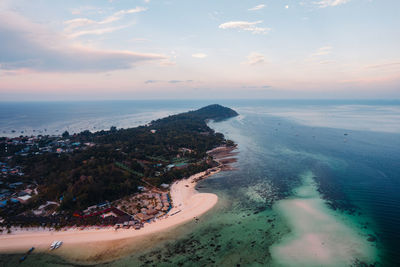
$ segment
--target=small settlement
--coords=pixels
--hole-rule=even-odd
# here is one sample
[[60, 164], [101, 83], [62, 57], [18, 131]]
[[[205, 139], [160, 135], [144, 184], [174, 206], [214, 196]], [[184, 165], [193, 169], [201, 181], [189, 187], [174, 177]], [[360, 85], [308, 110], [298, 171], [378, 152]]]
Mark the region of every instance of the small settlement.
[[131, 227], [137, 230], [143, 227], [144, 223], [153, 221], [165, 217], [172, 206], [171, 200], [169, 196], [168, 192], [154, 191], [149, 191], [145, 188], [142, 188], [144, 192], [137, 194], [112, 202], [107, 202], [91, 206], [81, 212], [75, 212], [73, 216], [83, 221], [95, 220], [101, 223], [102, 226], [114, 226], [116, 229], [121, 228], [129, 228]]
[[[171, 200], [168, 192], [169, 184], [161, 184], [160, 188], [149, 188], [142, 186], [137, 187], [142, 192], [111, 202], [106, 202], [91, 206], [82, 211], [77, 211], [73, 213], [73, 217], [68, 218], [69, 224], [73, 223], [80, 228], [91, 225], [96, 225], [102, 227], [129, 228], [140, 229], [144, 223], [153, 221], [165, 217], [172, 206]], [[56, 154], [67, 153], [71, 153], [76, 150], [82, 150], [96, 145], [92, 143], [71, 142], [69, 138], [42, 136], [33, 137], [27, 137], [3, 138], [0, 142], [0, 151], [8, 155], [5, 159], [11, 161], [13, 156], [19, 156], [38, 155], [46, 153], [52, 153]], [[6, 162], [0, 162], [0, 209], [12, 209], [17, 205], [22, 205], [38, 193], [38, 185], [33, 181], [25, 180], [22, 166], [11, 166]], [[14, 222], [21, 225], [30, 225], [30, 221], [40, 222], [39, 225], [54, 228], [61, 224], [60, 215], [57, 209], [62, 201], [62, 199], [59, 201], [48, 201], [31, 211], [35, 217], [29, 216], [14, 217]], [[157, 176], [164, 172], [174, 169], [181, 169], [185, 168], [189, 165], [183, 161], [185, 154], [195, 153], [192, 149], [181, 148], [177, 157], [176, 162], [166, 165], [159, 163], [153, 167], [160, 169], [153, 174]], [[121, 168], [126, 168], [121, 162], [116, 164]], [[147, 165], [151, 162], [142, 161]], [[4, 219], [0, 218], [0, 222]]]
[[[12, 158], [15, 156], [19, 156], [26, 157], [30, 155], [41, 155], [45, 153], [53, 153], [57, 154], [64, 153], [71, 153], [76, 150], [81, 150], [95, 145], [92, 143], [87, 143], [73, 142], [68, 138], [44, 136], [40, 135], [31, 137], [25, 136], [10, 138], [6, 137], [0, 138], [0, 157], [4, 155], [4, 161], [12, 162]], [[0, 162], [0, 208], [7, 209], [12, 209], [13, 205], [26, 203], [31, 197], [37, 194], [37, 184], [33, 181], [25, 179], [23, 168], [17, 165], [12, 166], [7, 162]]]

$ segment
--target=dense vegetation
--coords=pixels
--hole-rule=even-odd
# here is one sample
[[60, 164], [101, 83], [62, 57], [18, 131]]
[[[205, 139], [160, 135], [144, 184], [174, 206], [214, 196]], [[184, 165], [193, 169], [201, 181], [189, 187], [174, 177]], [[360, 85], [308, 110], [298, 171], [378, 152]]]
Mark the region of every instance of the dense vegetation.
[[[61, 203], [60, 209], [66, 212], [71, 212], [84, 209], [89, 206], [106, 200], [111, 201], [136, 192], [139, 185], [150, 186], [158, 186], [163, 183], [171, 183], [174, 179], [178, 179], [206, 169], [212, 166], [213, 162], [205, 152], [221, 144], [233, 144], [233, 142], [225, 139], [221, 133], [216, 133], [206, 125], [206, 120], [222, 120], [238, 115], [234, 110], [218, 105], [211, 105], [198, 110], [171, 116], [154, 121], [147, 125], [128, 129], [117, 129], [113, 127], [108, 131], [101, 131], [94, 133], [86, 131], [73, 135], [63, 133], [63, 138], [68, 138], [73, 142], [85, 143], [90, 142], [95, 145], [69, 153], [45, 153], [40, 155], [14, 156], [12, 160], [12, 164], [23, 166], [26, 179], [34, 181], [38, 184], [38, 194], [28, 203], [15, 210], [14, 214], [19, 213], [24, 209], [36, 207], [48, 201], [56, 201]], [[184, 166], [183, 168], [166, 168], [171, 163]]]

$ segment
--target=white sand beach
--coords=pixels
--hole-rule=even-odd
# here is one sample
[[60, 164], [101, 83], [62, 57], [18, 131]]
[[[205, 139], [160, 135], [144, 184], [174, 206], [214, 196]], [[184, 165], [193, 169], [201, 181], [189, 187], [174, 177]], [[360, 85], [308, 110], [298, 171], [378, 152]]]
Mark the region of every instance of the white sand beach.
[[173, 206], [168, 217], [145, 225], [142, 229], [138, 230], [128, 229], [121, 229], [115, 230], [111, 228], [105, 229], [80, 230], [54, 231], [19, 231], [9, 234], [4, 234], [0, 235], [0, 253], [5, 253], [26, 252], [31, 246], [35, 247], [35, 252], [41, 252], [48, 251], [51, 243], [56, 240], [63, 240], [63, 246], [57, 250], [57, 254], [64, 255], [69, 255], [68, 249], [75, 250], [78, 248], [88, 251], [95, 244], [99, 244], [103, 250], [107, 249], [108, 243], [113, 246], [117, 240], [124, 240], [124, 242], [134, 243], [136, 239], [142, 239], [142, 237], [167, 230], [194, 219], [208, 211], [217, 203], [218, 199], [217, 195], [209, 193], [200, 193], [195, 190], [196, 181], [200, 178], [210, 175], [204, 172], [193, 175], [187, 179], [175, 182], [171, 187], [171, 195]]

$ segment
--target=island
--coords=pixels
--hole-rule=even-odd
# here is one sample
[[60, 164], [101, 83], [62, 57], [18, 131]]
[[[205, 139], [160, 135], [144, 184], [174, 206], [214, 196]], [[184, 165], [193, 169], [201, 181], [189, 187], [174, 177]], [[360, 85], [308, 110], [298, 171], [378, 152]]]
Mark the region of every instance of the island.
[[[196, 181], [225, 169], [230, 169], [229, 164], [235, 161], [233, 157], [236, 144], [208, 126], [207, 121], [221, 121], [239, 115], [234, 110], [215, 104], [191, 111], [152, 121], [146, 125], [127, 129], [117, 129], [113, 127], [106, 131], [93, 132], [88, 131], [72, 134], [65, 132], [60, 136], [23, 136], [12, 138], [0, 138], [1, 181], [0, 188], [0, 221], [1, 233], [0, 251], [25, 250], [27, 241], [40, 240], [40, 244], [43, 248], [55, 238], [54, 234], [59, 234], [65, 245], [83, 242], [114, 240], [116, 235], [109, 235], [110, 228], [119, 229], [121, 233], [117, 238], [131, 237], [162, 230], [195, 218], [213, 207], [218, 199], [216, 195], [208, 193], [198, 193], [195, 189]], [[75, 233], [79, 230], [86, 235], [68, 235], [71, 231]], [[92, 235], [86, 234], [94, 229], [98, 230]], [[51, 231], [52, 235], [42, 234]]]

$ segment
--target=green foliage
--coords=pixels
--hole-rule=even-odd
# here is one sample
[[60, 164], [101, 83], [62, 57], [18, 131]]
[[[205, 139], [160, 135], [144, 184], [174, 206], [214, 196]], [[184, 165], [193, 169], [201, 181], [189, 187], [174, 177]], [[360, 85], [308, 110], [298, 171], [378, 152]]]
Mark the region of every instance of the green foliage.
[[65, 131], [62, 135], [62, 136], [64, 139], [69, 138], [70, 135], [68, 131]]
[[[217, 105], [212, 105], [201, 109], [184, 113], [153, 121], [150, 125], [127, 129], [117, 129], [111, 126], [110, 131], [101, 131], [94, 133], [85, 131], [73, 136], [68, 135], [72, 142], [92, 142], [97, 145], [69, 153], [56, 154], [52, 153], [16, 158], [23, 167], [25, 173], [29, 179], [38, 183], [39, 187], [39, 195], [34, 199], [37, 205], [46, 201], [61, 201], [60, 209], [71, 212], [84, 209], [88, 206], [107, 200], [111, 201], [137, 192], [138, 185], [150, 182], [156, 186], [162, 183], [170, 183], [175, 179], [180, 179], [210, 167], [205, 160], [207, 156], [206, 151], [226, 142], [223, 135], [215, 132], [207, 126], [206, 120], [219, 120], [238, 115], [234, 110]], [[185, 160], [190, 163], [186, 168], [166, 170], [165, 165], [175, 161], [180, 152], [179, 148], [187, 148], [196, 152], [185, 156]], [[153, 176], [156, 171], [163, 175]]]

